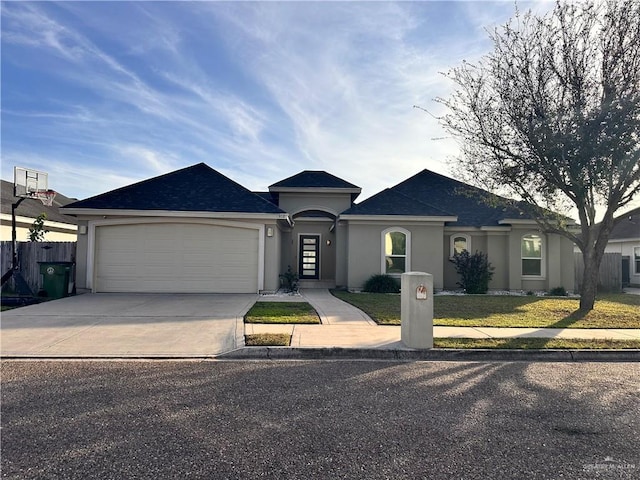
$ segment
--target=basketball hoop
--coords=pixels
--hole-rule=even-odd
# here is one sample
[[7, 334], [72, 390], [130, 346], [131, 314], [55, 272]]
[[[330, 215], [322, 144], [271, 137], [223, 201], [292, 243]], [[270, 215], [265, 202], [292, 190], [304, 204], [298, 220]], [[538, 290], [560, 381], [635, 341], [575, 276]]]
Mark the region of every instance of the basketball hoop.
[[32, 197], [40, 200], [44, 206], [52, 206], [54, 200], [56, 196], [56, 192], [53, 190], [37, 190], [32, 193]]

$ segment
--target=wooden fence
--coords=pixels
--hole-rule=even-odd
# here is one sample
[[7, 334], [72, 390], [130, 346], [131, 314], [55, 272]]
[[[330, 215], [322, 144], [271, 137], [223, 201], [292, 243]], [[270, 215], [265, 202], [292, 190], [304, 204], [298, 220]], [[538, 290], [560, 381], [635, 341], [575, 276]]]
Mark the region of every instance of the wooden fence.
[[[598, 291], [617, 292], [622, 291], [622, 257], [620, 253], [605, 253], [600, 266], [599, 272]], [[575, 253], [574, 258], [575, 284], [577, 292], [581, 291], [582, 283], [582, 278], [584, 270], [584, 263], [581, 253]]]
[[[41, 289], [41, 276], [38, 262], [55, 261], [75, 261], [76, 253], [76, 242], [17, 242], [17, 251], [20, 268], [20, 272], [34, 294]], [[1, 241], [0, 246], [1, 273], [4, 274], [11, 268], [12, 262], [12, 241]], [[12, 289], [14, 287], [11, 280], [6, 288]]]

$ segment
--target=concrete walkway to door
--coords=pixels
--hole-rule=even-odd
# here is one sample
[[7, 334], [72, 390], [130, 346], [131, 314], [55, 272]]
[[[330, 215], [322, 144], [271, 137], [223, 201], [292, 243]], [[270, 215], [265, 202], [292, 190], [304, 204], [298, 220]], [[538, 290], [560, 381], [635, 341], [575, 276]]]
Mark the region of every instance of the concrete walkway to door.
[[258, 297], [254, 294], [84, 294], [2, 312], [0, 328], [0, 357], [56, 357], [196, 357], [216, 355], [242, 346], [244, 332], [243, 317]]

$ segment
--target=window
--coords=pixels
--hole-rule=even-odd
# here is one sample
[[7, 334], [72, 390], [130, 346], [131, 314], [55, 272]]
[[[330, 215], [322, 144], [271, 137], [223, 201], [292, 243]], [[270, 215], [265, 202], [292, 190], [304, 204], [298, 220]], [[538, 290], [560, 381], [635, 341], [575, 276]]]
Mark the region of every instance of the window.
[[634, 258], [635, 272], [636, 274], [640, 274], [640, 247], [634, 247]]
[[409, 243], [410, 233], [403, 229], [396, 228], [387, 230], [382, 233], [383, 237], [383, 258], [382, 273], [393, 275], [399, 275], [409, 270]]
[[530, 234], [523, 237], [521, 243], [522, 273], [523, 276], [530, 276], [539, 277], [543, 276], [543, 242], [541, 236], [536, 234]]
[[471, 251], [471, 240], [468, 235], [460, 234], [455, 234], [450, 236], [450, 257], [453, 257], [456, 253], [460, 253], [464, 250]]

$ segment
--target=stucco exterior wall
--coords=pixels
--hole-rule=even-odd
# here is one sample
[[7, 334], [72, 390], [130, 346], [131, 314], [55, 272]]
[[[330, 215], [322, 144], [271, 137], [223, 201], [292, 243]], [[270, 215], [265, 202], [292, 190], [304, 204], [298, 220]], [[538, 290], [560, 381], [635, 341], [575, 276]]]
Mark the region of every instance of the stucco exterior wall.
[[486, 242], [487, 246], [486, 252], [488, 256], [488, 260], [494, 268], [494, 273], [489, 285], [490, 290], [509, 290], [509, 281], [510, 259], [508, 255], [508, 232], [487, 232]]
[[330, 229], [335, 223], [328, 219], [319, 219], [315, 221], [296, 220], [291, 235], [289, 254], [287, 265], [291, 265], [293, 271], [298, 272], [299, 264], [299, 239], [300, 235], [320, 235], [320, 265], [319, 280], [330, 281], [334, 281], [336, 277], [336, 238], [335, 231], [331, 233]]
[[[282, 235], [281, 231], [276, 224], [266, 224], [264, 232], [265, 237], [264, 242], [264, 285], [263, 290], [269, 292], [273, 292], [277, 291], [280, 285], [279, 277], [281, 261], [281, 240]], [[274, 236], [269, 237], [270, 230]]]
[[351, 195], [347, 193], [288, 193], [279, 193], [279, 201], [278, 206], [282, 209], [291, 214], [295, 214], [301, 211], [308, 210], [318, 210], [329, 211], [336, 216], [351, 206]]
[[469, 230], [455, 230], [448, 227], [445, 231], [443, 241], [444, 255], [444, 288], [448, 290], [453, 290], [461, 288], [457, 284], [459, 277], [455, 270], [455, 265], [450, 261], [451, 255], [451, 238], [460, 235], [466, 235], [470, 241], [470, 252], [474, 253], [478, 251], [488, 255], [488, 260], [495, 270], [492, 279], [489, 284], [489, 289], [494, 290], [503, 290], [509, 288], [509, 261], [507, 245], [508, 232], [501, 231], [495, 232], [491, 231]]
[[442, 238], [444, 229], [443, 224], [432, 224], [402, 223], [392, 224], [385, 222], [358, 222], [350, 221], [348, 227], [348, 234], [349, 238], [347, 258], [348, 272], [347, 287], [353, 290], [360, 290], [365, 282], [371, 275], [383, 273], [382, 269], [383, 261], [383, 232], [390, 228], [400, 228], [410, 232], [409, 247], [409, 255], [407, 271], [422, 271], [433, 275], [435, 289], [443, 289], [443, 261], [444, 251]]

